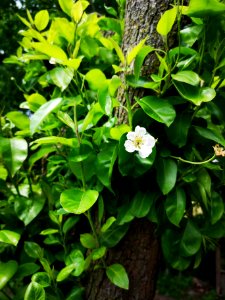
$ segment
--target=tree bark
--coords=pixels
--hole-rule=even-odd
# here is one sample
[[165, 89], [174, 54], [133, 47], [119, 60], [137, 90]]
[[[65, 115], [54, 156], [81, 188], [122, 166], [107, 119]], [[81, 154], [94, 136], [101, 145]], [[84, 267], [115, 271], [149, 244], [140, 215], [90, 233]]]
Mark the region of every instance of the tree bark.
[[[116, 263], [120, 263], [126, 268], [130, 282], [130, 286], [128, 291], [119, 288], [110, 283], [106, 277], [104, 271], [100, 270], [91, 273], [91, 277], [86, 290], [86, 299], [91, 300], [153, 300], [154, 298], [160, 251], [159, 243], [155, 235], [155, 228], [154, 224], [145, 219], [140, 219], [132, 222], [129, 231], [120, 243], [114, 248], [109, 250], [107, 260], [107, 266]], [[125, 54], [128, 50], [136, 45], [143, 39], [148, 37], [147, 44], [157, 48], [163, 48], [163, 43], [162, 38], [156, 33], [156, 26], [161, 15], [165, 10], [169, 9], [173, 1], [171, 0], [127, 0], [126, 6], [125, 23], [125, 28], [122, 47]], [[121, 106], [115, 113], [118, 118], [120, 124], [127, 122], [127, 118], [126, 113], [122, 107], [125, 103], [124, 90], [120, 89], [118, 94], [118, 98], [121, 102]], [[150, 55], [146, 61], [142, 73], [147, 74], [154, 73], [157, 63], [155, 55]], [[142, 90], [138, 90], [129, 89], [129, 95], [131, 98], [135, 95], [139, 96], [144, 94]]]

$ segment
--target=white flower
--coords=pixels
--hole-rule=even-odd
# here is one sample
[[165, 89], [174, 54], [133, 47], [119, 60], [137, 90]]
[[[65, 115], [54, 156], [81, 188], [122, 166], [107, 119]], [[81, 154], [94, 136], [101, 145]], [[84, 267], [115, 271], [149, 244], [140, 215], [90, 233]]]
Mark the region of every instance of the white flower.
[[57, 62], [55, 58], [51, 57], [49, 61], [50, 64], [56, 64]]
[[124, 144], [126, 151], [132, 153], [130, 152], [138, 151], [139, 156], [142, 158], [147, 158], [152, 152], [153, 147], [155, 146], [156, 140], [155, 138], [148, 133], [147, 132], [145, 128], [138, 126], [137, 125], [134, 132], [129, 132], [127, 135], [127, 139]]

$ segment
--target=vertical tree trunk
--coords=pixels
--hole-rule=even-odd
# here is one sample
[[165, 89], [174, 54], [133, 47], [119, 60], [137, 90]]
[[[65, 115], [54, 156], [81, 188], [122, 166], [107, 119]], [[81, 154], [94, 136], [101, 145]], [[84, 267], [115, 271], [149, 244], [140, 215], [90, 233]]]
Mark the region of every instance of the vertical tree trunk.
[[[155, 236], [155, 228], [152, 223], [145, 219], [136, 220], [132, 223], [128, 232], [121, 242], [114, 248], [109, 250], [107, 260], [107, 264], [120, 263], [126, 267], [130, 282], [130, 287], [128, 291], [123, 290], [111, 284], [102, 270], [95, 271], [91, 275], [90, 281], [87, 288], [86, 299], [91, 300], [153, 300], [154, 298], [159, 258], [159, 244]], [[170, 7], [172, 0], [127, 0], [126, 6], [125, 23], [125, 28], [123, 40], [123, 50], [125, 55], [129, 48], [133, 47], [146, 37], [148, 37], [147, 44], [157, 48], [162, 48], [163, 42], [161, 38], [156, 31], [156, 25], [162, 13]], [[146, 60], [143, 72], [148, 74], [154, 72], [156, 65], [156, 60], [155, 56], [151, 56]], [[126, 122], [126, 115], [121, 107], [115, 112], [118, 118], [120, 123]], [[125, 103], [124, 90], [119, 90], [118, 97], [122, 105]], [[132, 96], [134, 92], [131, 88], [128, 93]], [[142, 91], [138, 91], [137, 93], [142, 95]]]

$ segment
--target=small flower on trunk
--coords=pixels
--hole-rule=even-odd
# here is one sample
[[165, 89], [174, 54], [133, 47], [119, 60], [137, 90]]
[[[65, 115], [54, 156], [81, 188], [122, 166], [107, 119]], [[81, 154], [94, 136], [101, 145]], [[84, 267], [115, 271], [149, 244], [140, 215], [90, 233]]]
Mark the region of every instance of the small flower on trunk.
[[147, 132], [145, 128], [138, 126], [137, 125], [134, 132], [129, 132], [127, 135], [127, 139], [124, 144], [126, 151], [131, 153], [135, 151], [138, 151], [139, 156], [142, 158], [147, 158], [152, 152], [152, 150], [155, 145], [156, 141], [156, 139]]

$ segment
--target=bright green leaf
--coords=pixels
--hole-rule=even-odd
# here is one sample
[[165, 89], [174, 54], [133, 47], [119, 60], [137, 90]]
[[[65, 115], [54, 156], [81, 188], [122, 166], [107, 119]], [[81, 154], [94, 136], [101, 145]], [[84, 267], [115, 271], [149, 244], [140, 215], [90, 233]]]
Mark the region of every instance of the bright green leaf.
[[96, 240], [93, 235], [88, 233], [83, 233], [85, 234], [81, 234], [80, 237], [80, 241], [83, 246], [88, 249], [92, 249], [96, 248], [97, 245]]
[[175, 74], [171, 74], [171, 77], [175, 80], [181, 82], [182, 82], [195, 86], [199, 85], [200, 81], [200, 78], [198, 74], [192, 71], [181, 71]]
[[34, 274], [31, 279], [32, 282], [36, 282], [42, 286], [43, 287], [47, 287], [51, 285], [51, 280], [49, 276], [46, 272], [38, 272]]
[[75, 189], [70, 189], [66, 190], [61, 194], [60, 198], [60, 202], [63, 208], [68, 212], [76, 214], [80, 214], [85, 212], [92, 207], [97, 200], [98, 196], [98, 192], [94, 190], [90, 190], [84, 191], [77, 189], [73, 188]]
[[20, 239], [20, 234], [16, 232], [9, 230], [0, 230], [0, 242], [6, 243], [9, 244], [16, 246], [17, 246], [18, 243]]
[[118, 264], [114, 264], [110, 266], [109, 265], [106, 269], [106, 272], [107, 276], [112, 283], [121, 288], [128, 290], [129, 288], [129, 279], [125, 269], [122, 265]]
[[40, 31], [44, 30], [47, 26], [49, 21], [49, 14], [47, 10], [42, 10], [38, 12], [35, 16], [34, 23], [37, 29]]
[[35, 282], [31, 282], [28, 286], [25, 293], [24, 298], [24, 300], [45, 300], [45, 291], [44, 289], [39, 283]]
[[16, 272], [18, 268], [18, 265], [16, 261], [12, 260], [9, 261], [4, 263], [5, 262], [0, 262], [0, 290], [2, 289], [13, 276]]
[[157, 25], [157, 32], [163, 36], [167, 36], [168, 34], [171, 30], [173, 26], [176, 19], [178, 9], [176, 6], [164, 12], [159, 21]]

